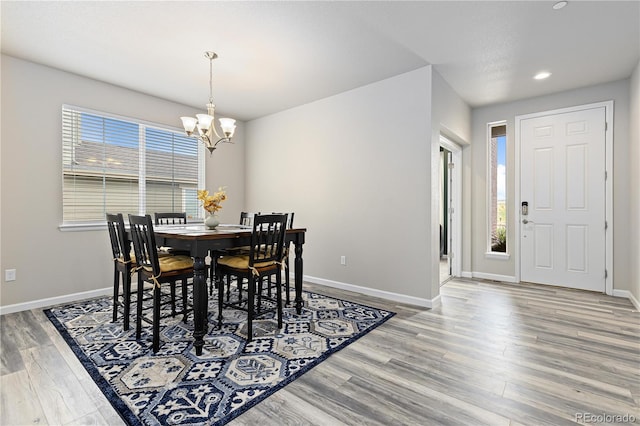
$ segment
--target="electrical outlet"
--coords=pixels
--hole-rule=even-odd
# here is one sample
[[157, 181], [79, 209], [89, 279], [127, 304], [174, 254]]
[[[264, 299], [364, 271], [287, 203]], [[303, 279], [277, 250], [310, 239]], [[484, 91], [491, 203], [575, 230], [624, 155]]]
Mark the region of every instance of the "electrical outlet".
[[340, 263], [341, 261], [341, 265], [346, 265], [346, 256], [341, 256]]
[[7, 282], [16, 280], [16, 269], [6, 269], [5, 272], [5, 281]]

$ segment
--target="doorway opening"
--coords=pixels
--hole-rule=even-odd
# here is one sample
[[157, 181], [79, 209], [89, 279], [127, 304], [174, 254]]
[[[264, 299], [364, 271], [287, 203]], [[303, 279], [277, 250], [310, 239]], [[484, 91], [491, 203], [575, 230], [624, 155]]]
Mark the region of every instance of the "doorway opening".
[[440, 268], [440, 286], [456, 276], [460, 276], [461, 219], [461, 156], [462, 150], [460, 146], [441, 135], [440, 140], [440, 198], [440, 218], [439, 222], [440, 242], [439, 262]]

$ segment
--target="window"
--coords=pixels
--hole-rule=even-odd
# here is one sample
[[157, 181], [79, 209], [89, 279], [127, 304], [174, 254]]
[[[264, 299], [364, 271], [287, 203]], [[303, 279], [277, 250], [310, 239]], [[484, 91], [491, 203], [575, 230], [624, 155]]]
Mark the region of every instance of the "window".
[[186, 211], [190, 218], [201, 218], [196, 189], [204, 186], [203, 151], [196, 140], [175, 129], [64, 105], [62, 111], [63, 177], [63, 225], [104, 223], [106, 212], [129, 214], [152, 214], [156, 212], [171, 212]]
[[507, 253], [507, 214], [506, 179], [506, 124], [503, 122], [489, 124], [489, 149], [488, 156], [489, 160], [488, 169], [488, 190], [489, 196], [488, 200], [489, 234], [489, 242], [488, 240], [489, 253]]

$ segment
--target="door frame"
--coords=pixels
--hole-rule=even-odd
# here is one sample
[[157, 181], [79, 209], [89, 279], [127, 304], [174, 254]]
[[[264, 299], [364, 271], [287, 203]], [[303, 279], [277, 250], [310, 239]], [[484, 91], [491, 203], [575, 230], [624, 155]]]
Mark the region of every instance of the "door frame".
[[452, 156], [452, 161], [454, 165], [453, 170], [449, 172], [451, 183], [449, 190], [453, 193], [453, 198], [454, 213], [449, 215], [451, 218], [451, 224], [449, 231], [451, 234], [451, 246], [449, 247], [451, 271], [451, 277], [461, 277], [461, 258], [462, 236], [462, 228], [461, 224], [462, 220], [462, 147], [448, 138], [440, 134], [440, 146], [451, 152]]
[[614, 228], [613, 217], [613, 139], [614, 117], [614, 100], [606, 101], [522, 115], [516, 115], [515, 120], [515, 198], [513, 207], [515, 223], [515, 264], [516, 282], [520, 282], [521, 272], [521, 228], [520, 224], [521, 216], [520, 212], [521, 194], [520, 188], [521, 174], [521, 163], [520, 159], [521, 149], [521, 122], [527, 119], [604, 107], [605, 111], [605, 171], [606, 175], [605, 186], [605, 221], [607, 225], [605, 233], [605, 267], [606, 271], [605, 280], [605, 293], [613, 296], [613, 232]]

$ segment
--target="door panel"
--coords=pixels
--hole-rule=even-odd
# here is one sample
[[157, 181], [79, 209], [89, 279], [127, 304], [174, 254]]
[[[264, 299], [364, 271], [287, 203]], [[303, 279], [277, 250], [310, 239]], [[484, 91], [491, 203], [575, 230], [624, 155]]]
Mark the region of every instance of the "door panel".
[[549, 210], [553, 208], [553, 148], [534, 149], [534, 184], [533, 205], [535, 210]]
[[605, 292], [605, 107], [595, 108], [522, 120], [520, 129], [521, 201], [529, 203], [528, 215], [520, 214], [521, 238], [521, 280], [531, 282]]

